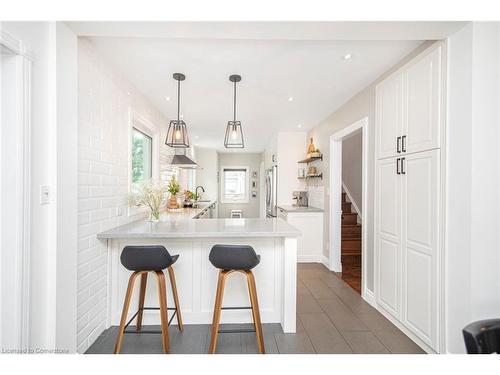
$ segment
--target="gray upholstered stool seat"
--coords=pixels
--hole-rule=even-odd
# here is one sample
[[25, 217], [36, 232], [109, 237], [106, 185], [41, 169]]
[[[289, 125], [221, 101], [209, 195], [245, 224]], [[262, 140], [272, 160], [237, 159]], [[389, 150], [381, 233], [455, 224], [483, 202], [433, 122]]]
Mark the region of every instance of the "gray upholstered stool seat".
[[245, 245], [214, 245], [209, 255], [209, 260], [215, 268], [226, 270], [251, 270], [260, 263], [260, 257], [251, 246]]
[[164, 246], [153, 245], [155, 246], [125, 246], [122, 252], [120, 260], [123, 266], [130, 271], [157, 271], [166, 269], [175, 263], [179, 257], [179, 255], [171, 256]]

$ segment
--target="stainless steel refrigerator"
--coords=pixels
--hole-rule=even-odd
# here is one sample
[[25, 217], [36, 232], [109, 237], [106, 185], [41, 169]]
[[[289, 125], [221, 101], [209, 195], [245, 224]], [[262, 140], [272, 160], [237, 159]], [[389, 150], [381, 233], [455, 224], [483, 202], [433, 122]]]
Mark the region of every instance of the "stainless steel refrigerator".
[[265, 171], [265, 177], [266, 199], [266, 217], [277, 217], [277, 206], [276, 208], [277, 200], [277, 166], [273, 166]]

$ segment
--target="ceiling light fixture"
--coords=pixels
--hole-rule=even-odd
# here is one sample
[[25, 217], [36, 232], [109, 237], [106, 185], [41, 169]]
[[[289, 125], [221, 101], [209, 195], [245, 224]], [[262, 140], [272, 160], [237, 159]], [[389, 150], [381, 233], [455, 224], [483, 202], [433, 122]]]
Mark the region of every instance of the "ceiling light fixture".
[[170, 97], [168, 96], [166, 96], [165, 99], [166, 101], [170, 101]]
[[185, 122], [180, 119], [180, 82], [185, 80], [185, 75], [181, 73], [174, 73], [173, 77], [178, 83], [177, 97], [178, 101], [177, 112], [177, 120], [171, 120], [169, 126], [165, 143], [168, 146], [174, 148], [189, 148], [189, 139], [188, 135], [187, 126]]
[[236, 121], [236, 83], [241, 81], [241, 75], [231, 75], [229, 78], [230, 81], [234, 83], [234, 90], [233, 113], [233, 121], [228, 121], [225, 134], [224, 145], [227, 148], [244, 148], [244, 143], [242, 129], [240, 121]]
[[295, 99], [293, 97], [289, 97], [288, 100], [289, 101], [291, 102]]
[[350, 53], [348, 53], [344, 55], [343, 58], [344, 60], [348, 60], [352, 58], [352, 54]]
[[302, 125], [300, 124], [296, 126], [299, 128], [302, 128]]

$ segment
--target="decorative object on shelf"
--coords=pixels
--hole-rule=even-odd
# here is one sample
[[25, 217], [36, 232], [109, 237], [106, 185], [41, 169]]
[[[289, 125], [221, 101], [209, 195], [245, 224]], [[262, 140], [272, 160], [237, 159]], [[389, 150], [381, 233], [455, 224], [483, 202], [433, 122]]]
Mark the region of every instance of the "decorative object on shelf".
[[159, 221], [160, 215], [160, 209], [162, 205], [167, 188], [162, 184], [152, 180], [148, 180], [140, 183], [132, 185], [132, 189], [128, 196], [128, 202], [129, 206], [147, 206], [150, 210], [150, 221], [155, 222]]
[[231, 75], [229, 78], [230, 81], [234, 83], [234, 91], [233, 114], [233, 121], [228, 121], [225, 134], [224, 145], [227, 148], [244, 148], [244, 143], [241, 122], [236, 120], [236, 83], [241, 81], [241, 75]]
[[252, 183], [252, 187], [254, 190], [257, 186], [257, 181], [253, 180]]
[[173, 78], [178, 81], [177, 96], [178, 101], [177, 106], [177, 120], [171, 120], [169, 126], [165, 143], [168, 146], [174, 148], [189, 148], [190, 145], [186, 123], [180, 118], [180, 82], [186, 79], [185, 74], [179, 73], [174, 73]]
[[177, 199], [177, 195], [180, 191], [180, 187], [175, 177], [175, 175], [173, 175], [170, 180], [168, 184], [168, 188], [167, 191], [171, 194], [169, 199], [168, 202], [167, 208], [170, 209], [175, 209], [179, 208], [179, 204]]
[[252, 198], [257, 198], [257, 191], [253, 190], [255, 191], [252, 191]]
[[184, 194], [184, 199], [183, 206], [186, 207], [192, 207], [194, 204], [199, 198], [198, 194], [197, 194], [194, 192], [187, 190], [185, 190], [183, 194]]
[[311, 136], [309, 145], [308, 145], [306, 158], [308, 159], [313, 158], [317, 158], [321, 156], [322, 156], [319, 149], [315, 147], [314, 142], [313, 144], [313, 139]]
[[258, 175], [256, 171], [253, 171], [252, 174], [252, 178], [257, 179]]

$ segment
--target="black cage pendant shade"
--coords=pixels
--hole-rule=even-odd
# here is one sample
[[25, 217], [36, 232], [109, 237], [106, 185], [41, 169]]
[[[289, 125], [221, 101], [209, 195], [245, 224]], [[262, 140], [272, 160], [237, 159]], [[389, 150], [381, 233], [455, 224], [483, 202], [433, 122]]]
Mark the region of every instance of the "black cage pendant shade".
[[231, 75], [229, 78], [230, 81], [234, 83], [234, 99], [233, 106], [234, 104], [233, 113], [233, 121], [228, 121], [225, 134], [224, 145], [227, 148], [244, 148], [244, 142], [242, 129], [241, 122], [236, 120], [236, 83], [242, 80], [240, 75]]
[[177, 112], [177, 120], [171, 120], [169, 126], [165, 143], [168, 146], [174, 148], [189, 148], [190, 145], [186, 123], [180, 119], [180, 82], [185, 80], [185, 75], [181, 73], [174, 73], [173, 78], [177, 81], [178, 85], [177, 96], [178, 101]]

